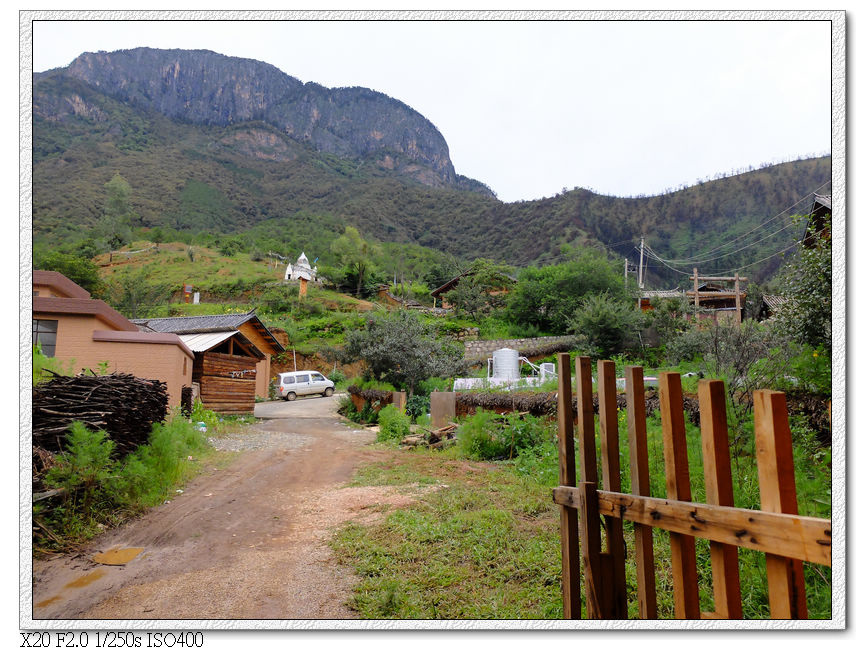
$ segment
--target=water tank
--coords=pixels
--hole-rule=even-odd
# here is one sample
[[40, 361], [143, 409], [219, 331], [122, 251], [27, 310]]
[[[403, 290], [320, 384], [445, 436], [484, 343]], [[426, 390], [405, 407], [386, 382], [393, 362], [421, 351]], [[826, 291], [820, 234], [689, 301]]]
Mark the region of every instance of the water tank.
[[540, 381], [543, 382], [549, 378], [553, 378], [557, 377], [555, 370], [555, 364], [547, 362], [540, 365]]
[[513, 380], [518, 380], [520, 376], [519, 365], [519, 355], [517, 350], [507, 348], [503, 348], [493, 352], [493, 378]]

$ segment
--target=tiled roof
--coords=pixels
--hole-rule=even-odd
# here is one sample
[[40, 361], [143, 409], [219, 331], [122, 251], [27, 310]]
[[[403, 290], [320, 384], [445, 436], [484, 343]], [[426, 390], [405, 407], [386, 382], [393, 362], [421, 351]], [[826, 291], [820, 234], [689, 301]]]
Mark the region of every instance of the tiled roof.
[[135, 319], [131, 321], [144, 331], [169, 332], [179, 334], [185, 334], [235, 331], [246, 322], [253, 321], [253, 325], [263, 337], [269, 340], [277, 352], [283, 352], [284, 348], [264, 325], [253, 311], [242, 314], [228, 314], [201, 316]]

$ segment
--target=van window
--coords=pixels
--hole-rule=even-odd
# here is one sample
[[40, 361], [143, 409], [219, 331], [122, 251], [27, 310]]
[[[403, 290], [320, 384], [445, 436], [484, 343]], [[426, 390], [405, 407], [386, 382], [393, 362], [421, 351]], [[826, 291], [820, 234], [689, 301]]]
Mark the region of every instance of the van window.
[[291, 384], [295, 383], [295, 377], [293, 376], [284, 376], [282, 382], [284, 384]]
[[297, 378], [297, 383], [308, 383], [309, 381], [309, 375], [298, 375]]
[[325, 379], [321, 374], [317, 373], [313, 373], [312, 376], [312, 380], [315, 381], [324, 381]]

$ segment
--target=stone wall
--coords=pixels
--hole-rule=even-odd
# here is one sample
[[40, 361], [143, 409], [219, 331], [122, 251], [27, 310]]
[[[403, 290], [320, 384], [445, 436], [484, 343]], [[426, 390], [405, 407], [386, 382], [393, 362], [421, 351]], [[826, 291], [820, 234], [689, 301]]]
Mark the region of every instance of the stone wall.
[[465, 341], [465, 359], [471, 361], [483, 361], [491, 357], [494, 351], [503, 348], [515, 349], [523, 356], [529, 357], [536, 356], [546, 356], [556, 352], [569, 350], [575, 343], [575, 336], [551, 336], [545, 337], [494, 340], [488, 341]]

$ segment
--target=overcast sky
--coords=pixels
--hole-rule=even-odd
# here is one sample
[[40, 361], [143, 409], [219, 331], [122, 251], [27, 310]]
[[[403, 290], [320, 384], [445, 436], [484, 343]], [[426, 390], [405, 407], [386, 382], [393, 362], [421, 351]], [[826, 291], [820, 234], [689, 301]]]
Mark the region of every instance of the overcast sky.
[[505, 201], [538, 199], [577, 186], [619, 196], [655, 193], [748, 166], [828, 153], [831, 145], [830, 66], [831, 35], [829, 22], [777, 21], [604, 21], [341, 22], [39, 21], [33, 29], [33, 71], [66, 66], [81, 52], [139, 47], [202, 49], [269, 62], [293, 77], [327, 86], [367, 86], [404, 102], [428, 118], [446, 138], [456, 172], [485, 182]]

